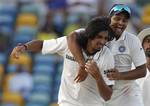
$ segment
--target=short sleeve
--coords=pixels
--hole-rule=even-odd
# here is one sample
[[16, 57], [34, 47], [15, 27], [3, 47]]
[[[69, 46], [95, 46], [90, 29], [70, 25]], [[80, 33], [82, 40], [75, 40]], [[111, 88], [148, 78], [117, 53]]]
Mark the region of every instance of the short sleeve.
[[[135, 36], [134, 37], [134, 41], [132, 41], [132, 44], [130, 44], [131, 46], [130, 47], [131, 57], [133, 62], [136, 67], [142, 65], [146, 63], [146, 58], [143, 48], [139, 39]], [[130, 41], [129, 44], [130, 43], [131, 43]]]
[[56, 39], [44, 40], [42, 50], [42, 54], [51, 54], [58, 53], [59, 55], [63, 55], [64, 54], [66, 49], [67, 49], [68, 45], [67, 47], [67, 40], [66, 36], [62, 37]]

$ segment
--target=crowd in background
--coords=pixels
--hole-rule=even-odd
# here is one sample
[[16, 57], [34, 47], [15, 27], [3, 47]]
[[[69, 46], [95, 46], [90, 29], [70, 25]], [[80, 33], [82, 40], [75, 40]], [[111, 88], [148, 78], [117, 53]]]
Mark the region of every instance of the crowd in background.
[[18, 60], [15, 60], [9, 57], [11, 51], [13, 47], [20, 43], [24, 43], [33, 39], [40, 39], [38, 40], [50, 39], [68, 35], [68, 33], [74, 30], [84, 26], [90, 19], [96, 16], [105, 16], [110, 12], [108, 11], [115, 3], [126, 4], [131, 8], [132, 13], [131, 20], [127, 28], [128, 31], [134, 34], [138, 34], [143, 28], [149, 27], [150, 23], [150, 0], [0, 0], [0, 106], [52, 106], [57, 105], [57, 98], [60, 81], [61, 72], [63, 63], [61, 58], [57, 55], [46, 55], [44, 56], [38, 53], [22, 54]]

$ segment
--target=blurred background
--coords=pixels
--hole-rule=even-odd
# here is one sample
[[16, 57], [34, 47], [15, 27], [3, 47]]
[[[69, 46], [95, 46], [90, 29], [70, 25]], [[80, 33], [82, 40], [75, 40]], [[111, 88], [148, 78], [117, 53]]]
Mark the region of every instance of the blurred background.
[[22, 54], [19, 60], [15, 60], [10, 58], [9, 56], [13, 47], [20, 43], [24, 43], [29, 41], [33, 39], [50, 39], [68, 35], [72, 31], [79, 28], [84, 27], [89, 20], [93, 17], [98, 16], [104, 16], [108, 15], [108, 11], [114, 4], [119, 3], [127, 4], [131, 8], [132, 12], [132, 16], [128, 26], [127, 30], [134, 34], [139, 33], [142, 29], [150, 26], [150, 0], [0, 0], [0, 106], [57, 106], [57, 98], [63, 64], [63, 59], [57, 55], [42, 55], [39, 53], [30, 53]]

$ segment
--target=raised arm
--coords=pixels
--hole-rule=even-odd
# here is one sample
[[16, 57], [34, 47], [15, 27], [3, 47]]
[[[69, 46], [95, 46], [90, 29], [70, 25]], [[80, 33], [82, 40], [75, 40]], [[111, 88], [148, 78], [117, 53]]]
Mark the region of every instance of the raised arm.
[[78, 44], [76, 38], [77, 40], [77, 33], [75, 32], [71, 32], [67, 38], [68, 44], [68, 46], [71, 52], [75, 58], [77, 62], [78, 62], [80, 66], [84, 66], [85, 65], [85, 61], [84, 57], [82, 53], [82, 51], [79, 45]]
[[14, 58], [18, 59], [20, 54], [27, 51], [34, 52], [40, 52], [42, 50], [43, 42], [42, 40], [33, 40], [24, 44], [19, 44], [15, 47], [14, 48], [11, 53], [11, 57]]
[[85, 70], [85, 62], [86, 64], [84, 57], [82, 53], [82, 51], [79, 45], [78, 44], [76, 38], [77, 40], [77, 33], [75, 32], [71, 32], [67, 38], [68, 46], [71, 52], [75, 58], [78, 63], [80, 67], [79, 68], [78, 73], [74, 80], [77, 82], [80, 82], [85, 80], [87, 76], [87, 72]]

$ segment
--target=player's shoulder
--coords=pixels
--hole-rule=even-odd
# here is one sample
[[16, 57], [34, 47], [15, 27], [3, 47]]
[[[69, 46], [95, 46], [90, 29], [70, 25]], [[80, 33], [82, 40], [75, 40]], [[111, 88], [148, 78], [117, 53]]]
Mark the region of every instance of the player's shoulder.
[[67, 36], [63, 36], [55, 39], [57, 43], [58, 42], [67, 42]]
[[101, 57], [105, 58], [104, 59], [104, 63], [113, 63], [114, 61], [114, 57], [112, 53], [108, 47], [106, 46], [104, 46], [101, 52]]
[[106, 56], [111, 55], [112, 55], [111, 51], [110, 50], [107, 46], [104, 46], [102, 50], [102, 54], [104, 55], [108, 55]]
[[131, 41], [135, 40], [139, 40], [139, 38], [134, 34], [130, 33], [126, 31], [125, 30], [125, 35], [127, 40]]

